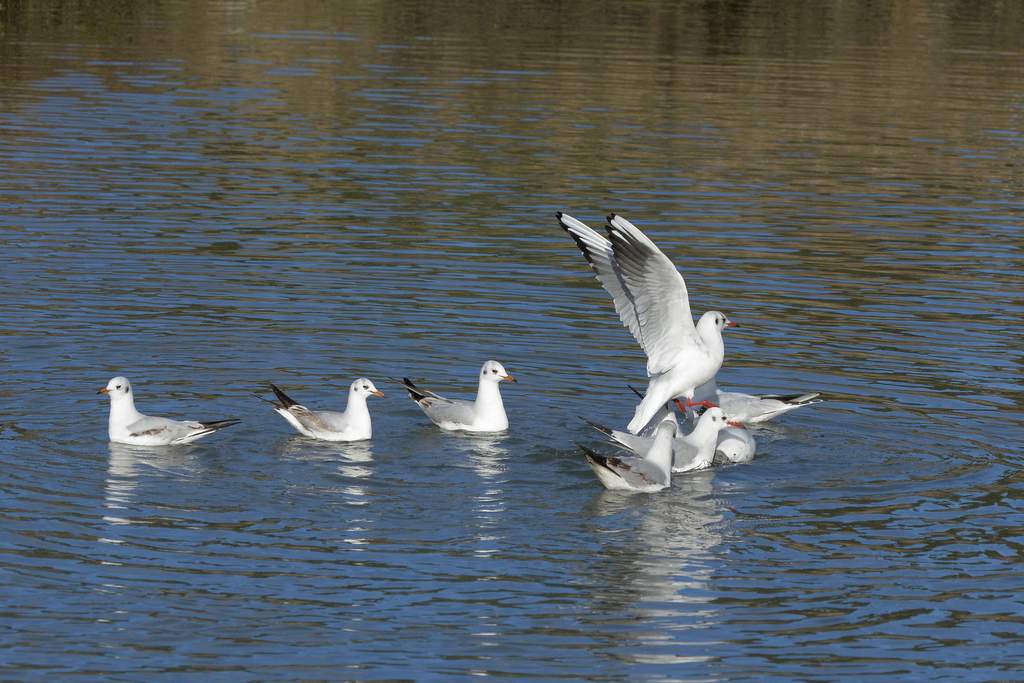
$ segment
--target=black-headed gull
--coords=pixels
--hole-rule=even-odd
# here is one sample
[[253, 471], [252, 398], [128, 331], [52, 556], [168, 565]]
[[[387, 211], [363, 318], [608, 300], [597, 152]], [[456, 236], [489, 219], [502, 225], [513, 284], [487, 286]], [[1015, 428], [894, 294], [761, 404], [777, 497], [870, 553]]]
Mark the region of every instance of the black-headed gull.
[[585, 455], [588, 464], [604, 487], [610, 490], [619, 490], [635, 492], [656, 492], [671, 485], [673, 454], [672, 442], [677, 432], [678, 426], [675, 421], [666, 419], [659, 423], [654, 430], [654, 436], [648, 439], [648, 447], [643, 455], [619, 457], [601, 455], [579, 444]]
[[[682, 434], [676, 431], [670, 443], [672, 454], [671, 468], [673, 473], [680, 473], [709, 468], [713, 464], [718, 446], [720, 433], [727, 428], [742, 428], [741, 424], [728, 419], [721, 408], [714, 407], [707, 410], [701, 415], [692, 431], [688, 434]], [[645, 457], [654, 446], [655, 438], [633, 434], [609, 428], [587, 421], [594, 427], [609, 437], [612, 442], [641, 457]], [[667, 423], [671, 420], [663, 420], [658, 427]]]
[[371, 419], [367, 404], [367, 397], [372, 396], [384, 397], [383, 392], [379, 391], [369, 379], [359, 377], [350, 386], [345, 412], [329, 411], [315, 411], [299, 404], [273, 384], [269, 384], [278, 400], [272, 403], [275, 411], [279, 414], [301, 434], [308, 437], [328, 441], [358, 441], [370, 439], [372, 435]]
[[402, 378], [402, 384], [411, 397], [434, 423], [442, 429], [450, 431], [488, 432], [499, 432], [507, 429], [509, 425], [498, 386], [501, 381], [516, 382], [515, 378], [511, 376], [499, 362], [489, 359], [481, 368], [477, 398], [473, 401], [448, 399], [430, 391], [418, 387], [407, 378]]
[[748, 424], [756, 424], [766, 422], [785, 413], [801, 407], [820, 403], [819, 393], [780, 395], [773, 394], [755, 395], [719, 390], [715, 377], [695, 390], [694, 401], [707, 401], [721, 406], [732, 419]]
[[106, 394], [110, 400], [110, 412], [108, 426], [108, 434], [111, 442], [142, 446], [155, 446], [187, 444], [229, 426], [236, 424], [241, 420], [230, 419], [207, 422], [181, 421], [144, 415], [135, 408], [132, 387], [127, 378], [120, 376], [111, 379], [104, 388], [99, 389], [97, 393]]
[[670, 260], [636, 227], [615, 213], [608, 216], [608, 239], [571, 216], [558, 212], [557, 216], [561, 225], [575, 240], [604, 288], [610, 293], [623, 324], [629, 329], [647, 355], [648, 388], [627, 428], [633, 434], [639, 433], [668, 400], [683, 397], [692, 406], [695, 388], [712, 378], [721, 367], [724, 357], [723, 328], [735, 326], [721, 311], [707, 311], [694, 326], [685, 282]]
[[[723, 408], [729, 418], [728, 426], [721, 430], [718, 434], [718, 441], [715, 451], [715, 462], [748, 463], [752, 461], [756, 452], [756, 442], [752, 434], [741, 421], [736, 419]], [[687, 418], [695, 425], [699, 416], [695, 410], [687, 410], [683, 408], [681, 402], [677, 399], [672, 403], [667, 403], [656, 415], [655, 420], [659, 422], [663, 419], [675, 419], [674, 403]], [[610, 436], [611, 429], [587, 421], [593, 426]], [[652, 436], [650, 427], [640, 432], [640, 436]], [[615, 432], [623, 438], [636, 438], [624, 432]], [[642, 398], [643, 394], [634, 387], [628, 386], [632, 391]]]
[[751, 432], [744, 427], [729, 426], [719, 432], [715, 453], [716, 462], [721, 462], [720, 458], [727, 462], [737, 464], [749, 463], [753, 460], [756, 453], [756, 442]]

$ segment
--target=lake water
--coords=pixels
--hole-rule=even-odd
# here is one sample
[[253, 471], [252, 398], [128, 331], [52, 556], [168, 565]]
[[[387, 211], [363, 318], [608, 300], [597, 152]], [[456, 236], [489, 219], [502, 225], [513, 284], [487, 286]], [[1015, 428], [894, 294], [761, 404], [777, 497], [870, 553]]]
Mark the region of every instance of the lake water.
[[[574, 680], [992, 680], [1024, 677], [1023, 277], [1024, 141], [1024, 7], [1014, 2], [763, 2], [537, 3], [4, 2], [0, 11], [0, 292], [0, 581], [0, 673], [6, 679], [61, 680], [507, 679]], [[822, 391], [828, 402], [791, 414], [761, 433], [755, 462], [679, 478], [660, 495], [603, 493], [574, 443], [602, 446], [580, 416], [622, 426], [635, 405], [626, 383], [644, 383], [644, 358], [553, 215], [559, 209], [597, 226], [614, 210], [646, 229], [686, 275], [695, 312], [720, 308], [743, 327], [729, 334], [721, 384], [746, 391]], [[502, 389], [512, 426], [507, 436], [469, 437], [438, 432], [389, 377], [411, 376], [444, 393], [472, 393], [481, 362], [498, 358], [520, 381]], [[365, 374], [388, 394], [373, 402], [374, 440], [349, 446], [304, 440], [252, 395], [272, 380], [309, 405], [342, 408], [348, 382]], [[107, 400], [94, 392], [116, 373], [131, 377], [144, 413], [245, 422], [186, 449], [135, 449], [106, 443]]]

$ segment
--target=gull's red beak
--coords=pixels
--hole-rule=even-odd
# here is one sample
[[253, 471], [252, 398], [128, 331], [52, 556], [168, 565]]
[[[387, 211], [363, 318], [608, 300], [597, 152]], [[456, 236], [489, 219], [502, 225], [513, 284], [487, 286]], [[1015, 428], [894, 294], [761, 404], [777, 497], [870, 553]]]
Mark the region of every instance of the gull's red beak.
[[100, 389], [95, 393], [100, 394], [108, 394], [109, 390], [105, 387]]
[[372, 395], [380, 397], [384, 397], [384, 393], [383, 392], [379, 390], [374, 390], [376, 391], [371, 392]]
[[517, 383], [517, 380], [511, 375], [504, 375], [500, 378], [504, 381], [512, 382], [513, 383]]
[[736, 421], [730, 420], [726, 422], [728, 426], [740, 428], [745, 428], [745, 425], [743, 423]]
[[737, 323], [730, 320], [729, 320], [725, 323], [725, 327], [740, 327]]

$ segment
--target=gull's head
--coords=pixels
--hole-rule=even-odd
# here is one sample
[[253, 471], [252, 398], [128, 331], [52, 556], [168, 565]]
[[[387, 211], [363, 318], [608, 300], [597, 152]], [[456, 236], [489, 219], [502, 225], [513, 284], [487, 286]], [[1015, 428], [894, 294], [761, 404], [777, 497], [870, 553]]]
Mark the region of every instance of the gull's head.
[[702, 315], [698, 323], [698, 327], [708, 327], [716, 329], [720, 332], [728, 327], [738, 327], [737, 323], [732, 322], [725, 314], [719, 311], [708, 311]]
[[730, 420], [721, 408], [716, 406], [705, 410], [698, 420], [698, 426], [703, 426], [717, 432], [729, 426], [736, 427], [743, 427], [742, 423]]
[[132, 389], [128, 379], [122, 376], [111, 378], [106, 386], [98, 390], [97, 393], [108, 395], [112, 402], [132, 397]]
[[489, 360], [482, 366], [481, 373], [481, 378], [491, 381], [498, 382], [503, 381], [516, 382], [515, 378], [507, 372], [501, 363], [493, 360]]
[[371, 395], [379, 397], [384, 397], [384, 393], [377, 389], [371, 380], [364, 378], [360, 378], [351, 383], [350, 392], [356, 394], [366, 397]]

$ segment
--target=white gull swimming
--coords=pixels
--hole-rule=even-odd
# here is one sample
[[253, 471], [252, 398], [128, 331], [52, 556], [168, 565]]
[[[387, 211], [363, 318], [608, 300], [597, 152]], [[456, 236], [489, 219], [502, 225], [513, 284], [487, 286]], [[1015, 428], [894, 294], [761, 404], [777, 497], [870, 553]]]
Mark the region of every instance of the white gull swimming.
[[205, 422], [193, 421], [180, 421], [167, 418], [143, 415], [135, 407], [132, 385], [126, 377], [120, 376], [111, 379], [104, 388], [99, 389], [97, 393], [106, 394], [110, 400], [110, 411], [108, 423], [108, 435], [111, 442], [141, 446], [157, 446], [186, 444], [209, 435], [221, 429], [239, 423], [238, 419], [229, 419]]
[[821, 402], [820, 393], [811, 393], [782, 395], [774, 394], [754, 395], [737, 392], [725, 391], [718, 388], [716, 378], [713, 378], [695, 390], [694, 401], [707, 401], [722, 407], [730, 418], [751, 425], [766, 422], [795, 409]]
[[678, 426], [674, 419], [665, 419], [654, 428], [654, 436], [649, 439], [648, 447], [642, 455], [618, 457], [601, 455], [579, 444], [585, 455], [587, 462], [603, 486], [610, 490], [619, 490], [637, 492], [655, 492], [670, 486], [672, 469], [673, 453], [672, 442], [678, 430]]
[[278, 400], [272, 403], [274, 410], [293, 426], [299, 433], [312, 438], [328, 441], [340, 441], [349, 442], [370, 439], [372, 435], [372, 426], [367, 401], [369, 396], [384, 396], [368, 378], [358, 378], [350, 386], [346, 407], [343, 412], [331, 411], [315, 411], [299, 404], [273, 384], [269, 384]]
[[[671, 469], [673, 473], [681, 473], [708, 468], [713, 464], [719, 444], [720, 433], [729, 428], [742, 429], [742, 425], [728, 419], [721, 408], [715, 407], [707, 410], [701, 415], [690, 434], [683, 434], [676, 430], [670, 442], [670, 446], [672, 454]], [[638, 456], [645, 457], [653, 447], [655, 439], [650, 436], [636, 435], [617, 430], [613, 430], [590, 421], [591, 425], [606, 435], [614, 443]], [[667, 423], [674, 420], [666, 418], [659, 426]]]
[[490, 432], [498, 432], [506, 430], [509, 424], [504, 408], [498, 384], [503, 381], [516, 382], [515, 378], [511, 376], [499, 362], [489, 359], [481, 368], [476, 399], [472, 401], [449, 399], [428, 390], [420, 388], [407, 378], [402, 378], [402, 384], [413, 399], [434, 424], [447, 431]]

